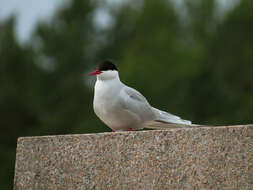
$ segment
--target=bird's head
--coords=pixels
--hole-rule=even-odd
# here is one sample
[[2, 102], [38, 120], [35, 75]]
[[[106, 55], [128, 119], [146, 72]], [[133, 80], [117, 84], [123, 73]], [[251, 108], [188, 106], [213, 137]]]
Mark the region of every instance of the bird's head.
[[91, 76], [96, 75], [99, 80], [108, 80], [113, 79], [117, 77], [118, 77], [118, 70], [116, 66], [111, 62], [113, 61], [107, 60], [104, 61], [98, 65], [98, 68], [89, 74]]

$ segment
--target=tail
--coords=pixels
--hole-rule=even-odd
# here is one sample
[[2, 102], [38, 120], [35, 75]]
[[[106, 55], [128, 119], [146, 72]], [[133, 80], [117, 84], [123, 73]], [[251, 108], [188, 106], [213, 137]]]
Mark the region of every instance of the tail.
[[156, 119], [152, 121], [147, 122], [145, 126], [145, 128], [159, 129], [170, 128], [183, 128], [187, 127], [188, 128], [200, 126], [201, 125], [196, 125], [191, 123], [193, 122], [186, 120], [184, 120], [179, 117], [172, 114], [168, 113], [164, 111], [159, 110], [155, 108], [152, 108], [154, 112], [156, 115]]

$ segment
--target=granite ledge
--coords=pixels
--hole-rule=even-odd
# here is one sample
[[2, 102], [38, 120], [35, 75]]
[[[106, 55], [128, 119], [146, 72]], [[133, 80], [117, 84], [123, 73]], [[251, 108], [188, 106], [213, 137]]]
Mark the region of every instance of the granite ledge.
[[32, 189], [36, 190], [57, 189], [64, 189], [68, 190], [85, 189], [253, 189], [253, 125], [240, 125], [236, 126], [203, 127], [199, 128], [141, 131], [109, 133], [33, 137], [22, 137], [18, 139], [17, 147], [14, 186], [14, 190], [25, 190]]

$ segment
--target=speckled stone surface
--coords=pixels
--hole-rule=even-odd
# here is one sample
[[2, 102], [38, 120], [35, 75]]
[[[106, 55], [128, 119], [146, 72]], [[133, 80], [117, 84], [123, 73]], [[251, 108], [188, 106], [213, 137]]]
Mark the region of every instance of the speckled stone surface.
[[253, 125], [247, 125], [245, 126], [236, 126], [212, 128], [207, 127], [201, 128], [144, 131], [134, 132], [107, 133], [57, 136], [29, 137], [19, 138], [17, 146], [15, 175], [14, 184], [14, 190], [66, 190], [115, 189], [119, 190], [126, 189], [143, 189], [147, 190], [156, 189], [198, 189], [202, 190], [207, 189], [233, 189], [238, 190], [253, 189]]

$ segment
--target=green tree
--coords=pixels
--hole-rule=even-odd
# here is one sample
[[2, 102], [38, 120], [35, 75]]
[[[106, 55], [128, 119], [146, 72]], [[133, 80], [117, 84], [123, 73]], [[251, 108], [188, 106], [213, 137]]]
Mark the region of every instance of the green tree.
[[15, 18], [11, 18], [0, 24], [0, 87], [1, 91], [0, 96], [0, 122], [1, 130], [0, 137], [1, 141], [0, 146], [1, 153], [0, 162], [0, 166], [1, 170], [0, 174], [1, 182], [1, 188], [6, 189], [11, 188], [13, 178], [16, 143], [17, 137], [27, 134], [35, 127], [40, 126], [40, 119], [38, 114], [40, 111], [40, 104], [37, 91], [40, 84], [39, 79], [43, 72], [34, 63], [35, 56], [31, 48], [27, 47], [21, 47], [17, 42], [14, 31]]
[[[84, 124], [89, 118], [89, 113], [92, 112], [92, 97], [91, 92], [85, 86], [84, 82], [85, 78], [84, 74], [91, 64], [91, 60], [89, 57], [91, 42], [90, 38], [93, 30], [91, 15], [94, 8], [89, 1], [76, 0], [78, 1], [72, 1], [70, 5], [59, 10], [53, 19], [48, 23], [40, 23], [34, 36], [34, 48], [37, 49], [38, 60], [38, 64], [47, 69], [47, 75], [43, 80], [43, 85], [44, 87], [41, 92], [42, 94], [44, 104], [43, 121], [43, 128], [46, 130], [39, 129], [40, 133], [61, 134], [63, 133], [78, 132], [85, 130], [90, 131], [96, 131], [96, 129]], [[87, 128], [83, 129], [85, 125]]]
[[[205, 67], [200, 75], [193, 81], [197, 85], [192, 87], [192, 92], [191, 96], [196, 98], [192, 102], [192, 106], [197, 108], [200, 110], [195, 112], [195, 117], [199, 120], [207, 123], [222, 124], [229, 124], [252, 123], [253, 119], [251, 114], [253, 110], [253, 102], [251, 99], [253, 91], [253, 81], [251, 76], [253, 57], [253, 39], [252, 35], [253, 31], [253, 14], [251, 10], [253, 7], [252, 1], [248, 0], [242, 0], [238, 6], [225, 17], [223, 23], [219, 25], [214, 39], [208, 48], [208, 54]], [[204, 99], [203, 97], [208, 97], [208, 99]]]

